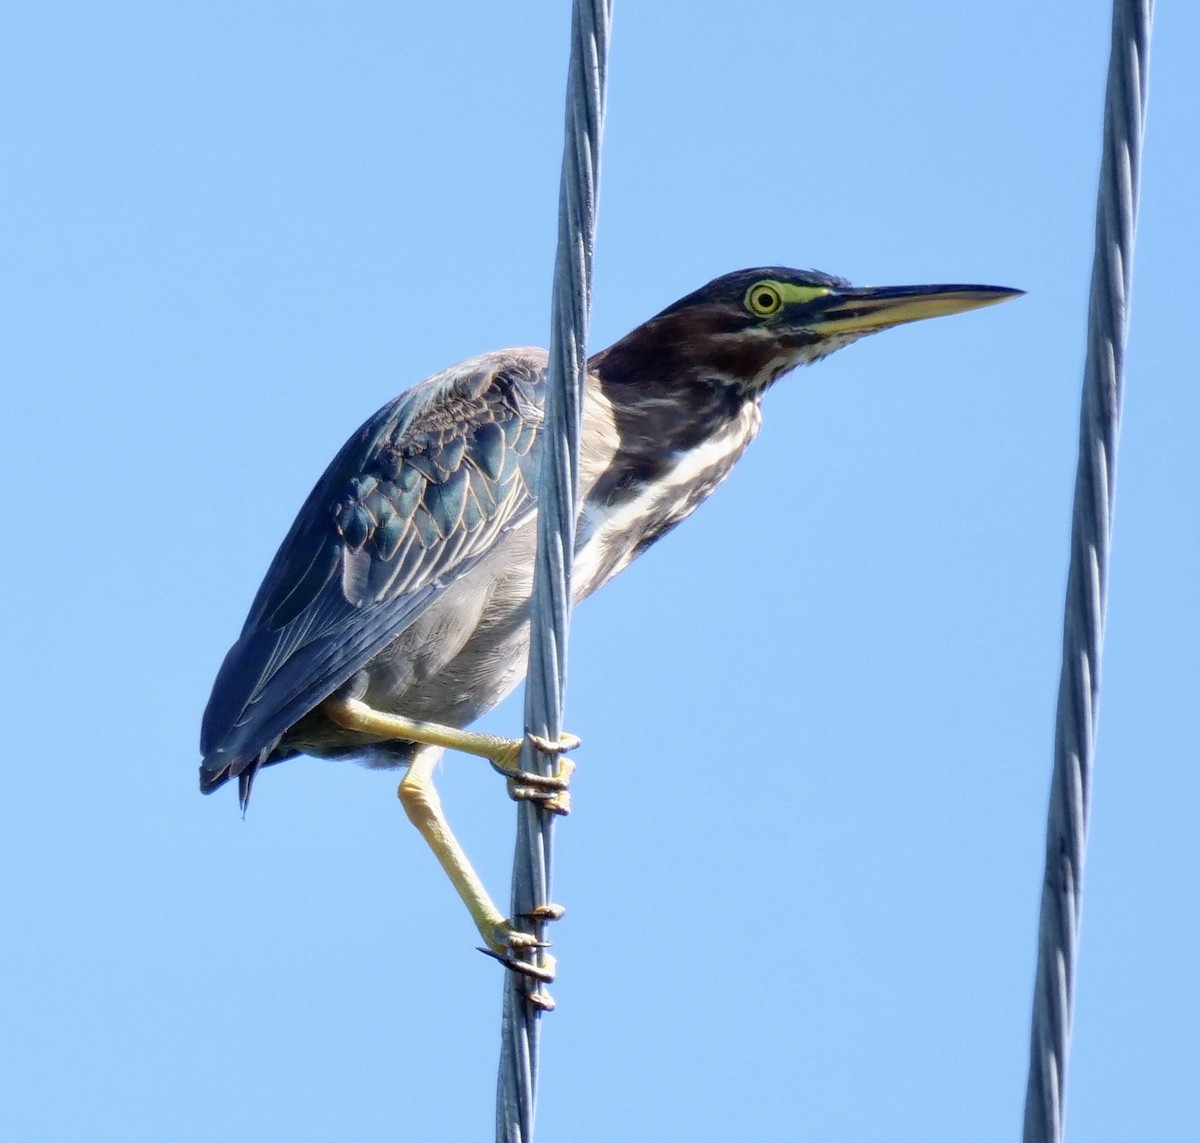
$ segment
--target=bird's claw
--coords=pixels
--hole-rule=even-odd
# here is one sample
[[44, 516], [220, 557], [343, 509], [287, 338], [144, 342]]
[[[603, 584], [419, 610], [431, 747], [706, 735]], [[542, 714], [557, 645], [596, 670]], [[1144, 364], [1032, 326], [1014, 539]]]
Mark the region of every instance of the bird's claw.
[[[540, 964], [520, 959], [510, 951], [503, 952], [480, 946], [478, 951], [498, 961], [511, 971], [543, 983], [552, 983], [556, 975], [556, 962], [554, 956], [543, 952]], [[538, 947], [545, 947], [540, 942], [536, 942]], [[549, 1007], [553, 1007], [552, 999]]]
[[[520, 739], [502, 740], [495, 750], [489, 754], [489, 760], [494, 769], [503, 775], [517, 777], [523, 773], [519, 765], [523, 743], [526, 739], [540, 752], [548, 755], [559, 756], [581, 746], [581, 740], [575, 735], [564, 732], [555, 743], [541, 736], [531, 733], [527, 734], [525, 740]], [[552, 777], [538, 776], [544, 782], [553, 782], [558, 780]]]
[[[489, 931], [483, 931], [488, 947], [479, 947], [479, 951], [493, 958], [512, 971], [543, 983], [555, 980], [556, 968], [555, 958], [545, 951], [551, 945], [534, 934], [516, 928], [509, 920], [501, 920]], [[533, 908], [523, 915], [528, 920], [544, 923], [561, 919], [566, 911], [562, 905], [547, 903]], [[539, 951], [539, 963], [524, 958]], [[543, 994], [550, 1004], [542, 1010], [550, 1010], [555, 1004], [548, 994]], [[540, 1003], [534, 999], [535, 1006], [541, 1007]]]
[[542, 1012], [547, 1012], [555, 1010], [556, 1004], [551, 995], [543, 989], [540, 988], [532, 992], [527, 993], [525, 998], [528, 1004]]
[[547, 775], [521, 769], [519, 762], [521, 743], [516, 739], [504, 751], [489, 759], [493, 768], [506, 778], [509, 796], [515, 800], [535, 802], [548, 812], [563, 815], [570, 813], [571, 803], [568, 786], [575, 767], [573, 762], [560, 756], [579, 745], [581, 740], [575, 735], [563, 733], [556, 744], [534, 734], [526, 735], [529, 741], [538, 751], [559, 757], [555, 773]]
[[515, 801], [527, 801], [537, 803], [544, 811], [562, 816], [568, 815], [571, 810], [571, 796], [568, 790], [532, 786], [523, 779], [509, 778], [507, 784], [508, 795]]
[[531, 733], [526, 734], [527, 740], [541, 752], [545, 754], [560, 755], [575, 749], [581, 745], [581, 739], [577, 736], [567, 732], [561, 733], [557, 742], [552, 742], [544, 737]]
[[536, 935], [518, 929], [505, 919], [494, 926], [490, 935], [485, 935], [489, 948], [498, 955], [507, 955], [515, 951], [527, 951], [533, 949], [549, 947], [547, 943], [538, 939]]

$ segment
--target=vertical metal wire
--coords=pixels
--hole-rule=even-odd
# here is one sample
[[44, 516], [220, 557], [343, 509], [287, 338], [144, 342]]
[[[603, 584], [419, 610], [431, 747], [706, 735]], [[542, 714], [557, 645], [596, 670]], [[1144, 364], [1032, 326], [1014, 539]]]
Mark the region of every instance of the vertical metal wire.
[[1153, 0], [1115, 0], [1105, 109], [1103, 150], [1099, 189], [1070, 559], [1064, 621], [1064, 640], [1055, 736], [1054, 763], [1048, 820], [1024, 1127], [1024, 1143], [1061, 1143], [1064, 1129], [1065, 1078], [1071, 1028], [1084, 861], [1093, 763], [1112, 520], [1115, 467], [1124, 380], [1124, 366]]
[[[566, 671], [566, 653], [571, 601], [571, 569], [576, 531], [579, 443], [591, 294], [592, 260], [612, 0], [576, 0], [573, 4], [563, 163], [560, 185], [558, 241], [553, 288], [549, 368], [539, 487], [538, 539], [531, 616], [531, 642], [526, 695], [526, 731], [556, 741], [561, 733]], [[510, 971], [505, 980], [501, 1057], [497, 1088], [496, 1135], [497, 1143], [532, 1143], [536, 1108], [540, 1016], [547, 1002], [537, 983]], [[532, 909], [550, 903], [553, 816], [531, 802], [519, 803], [511, 903], [513, 921], [544, 940], [544, 923], [529, 918]], [[521, 766], [547, 773], [548, 763], [527, 742]]]

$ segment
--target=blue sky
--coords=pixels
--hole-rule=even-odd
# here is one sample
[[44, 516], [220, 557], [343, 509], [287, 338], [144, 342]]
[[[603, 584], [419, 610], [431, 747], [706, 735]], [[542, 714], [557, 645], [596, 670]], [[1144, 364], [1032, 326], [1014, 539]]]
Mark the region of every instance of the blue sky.
[[[717, 273], [757, 264], [812, 266], [865, 283], [979, 281], [1027, 289], [1015, 303], [875, 336], [784, 382], [766, 399], [764, 433], [714, 500], [576, 615], [567, 724], [582, 736], [573, 815], [558, 832], [557, 1012], [546, 1021], [541, 1139], [1012, 1140], [1019, 1132], [1108, 34], [1104, 5], [743, 5], [617, 3], [592, 334], [597, 349]], [[7, 723], [0, 857], [3, 885], [0, 1099], [7, 1138], [27, 1140], [468, 1140], [490, 1138], [501, 976], [394, 798], [394, 777], [301, 759], [264, 773], [245, 822], [230, 791], [205, 800], [195, 790], [197, 724], [215, 671], [297, 506], [345, 436], [395, 391], [489, 347], [546, 343], [567, 38], [566, 5], [18, 3], [0, 46], [3, 240], [0, 369]], [[1164, 4], [1156, 28], [1068, 1127], [1073, 1139], [1200, 1137], [1196, 739], [1200, 460], [1194, 332], [1200, 10]], [[514, 812], [484, 765], [451, 756], [440, 780], [450, 819], [499, 897], [506, 896]], [[480, 724], [510, 734], [521, 719], [518, 699]]]

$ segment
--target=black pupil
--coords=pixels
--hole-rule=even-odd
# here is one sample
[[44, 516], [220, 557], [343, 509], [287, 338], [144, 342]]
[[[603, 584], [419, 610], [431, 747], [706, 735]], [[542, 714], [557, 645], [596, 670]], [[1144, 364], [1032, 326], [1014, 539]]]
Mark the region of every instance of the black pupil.
[[773, 308], [775, 300], [773, 295], [764, 291], [758, 295], [758, 304], [761, 309], [768, 309]]

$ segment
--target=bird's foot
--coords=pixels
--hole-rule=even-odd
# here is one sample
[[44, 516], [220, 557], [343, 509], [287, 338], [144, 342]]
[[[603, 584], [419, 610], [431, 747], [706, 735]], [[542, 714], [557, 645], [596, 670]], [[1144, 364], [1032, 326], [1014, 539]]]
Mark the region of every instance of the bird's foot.
[[509, 796], [515, 800], [536, 802], [547, 812], [563, 815], [570, 813], [571, 804], [568, 786], [575, 767], [573, 762], [560, 756], [580, 745], [580, 738], [564, 732], [555, 743], [537, 735], [529, 734], [527, 738], [535, 748], [544, 753], [559, 756], [555, 774], [545, 775], [521, 769], [519, 762], [522, 745], [522, 740], [513, 740], [489, 759], [494, 769], [506, 778]]
[[[497, 960], [510, 970], [543, 983], [550, 983], [556, 978], [556, 958], [543, 951], [539, 958], [540, 963], [525, 958], [539, 950], [549, 948], [548, 942], [540, 941], [535, 935], [519, 930], [507, 920], [502, 920], [492, 927], [490, 934], [483, 934], [488, 946], [480, 947], [479, 951]], [[535, 919], [546, 921], [559, 919], [566, 912], [561, 906], [549, 904], [532, 911], [529, 916]]]

